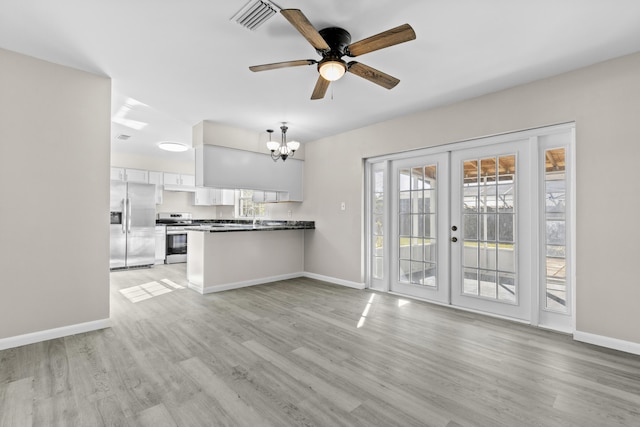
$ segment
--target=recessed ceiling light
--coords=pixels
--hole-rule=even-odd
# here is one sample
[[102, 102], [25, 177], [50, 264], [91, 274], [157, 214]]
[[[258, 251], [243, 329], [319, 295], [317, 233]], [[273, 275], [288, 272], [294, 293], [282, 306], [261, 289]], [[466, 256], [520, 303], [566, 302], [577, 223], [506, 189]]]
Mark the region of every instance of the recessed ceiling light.
[[168, 141], [163, 141], [158, 143], [158, 147], [163, 150], [167, 151], [176, 152], [180, 152], [187, 151], [190, 147], [185, 144], [180, 142]]

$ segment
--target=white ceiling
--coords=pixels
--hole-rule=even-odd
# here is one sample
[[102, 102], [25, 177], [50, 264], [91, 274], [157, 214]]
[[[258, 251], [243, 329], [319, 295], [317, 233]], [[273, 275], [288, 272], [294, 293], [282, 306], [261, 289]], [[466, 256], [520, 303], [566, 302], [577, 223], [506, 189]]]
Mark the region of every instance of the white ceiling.
[[[300, 59], [320, 59], [313, 47], [278, 13], [255, 32], [249, 31], [230, 19], [247, 0], [0, 0], [0, 47], [113, 78], [113, 117], [148, 123], [141, 131], [114, 121], [112, 129], [113, 150], [186, 159], [194, 154], [163, 153], [154, 145], [161, 140], [191, 141], [191, 126], [205, 119], [260, 132], [288, 121], [290, 139], [308, 142], [386, 119], [488, 93], [640, 50], [640, 0], [319, 0], [313, 1], [275, 0], [281, 8], [300, 8], [317, 30], [329, 26], [345, 27], [356, 41], [408, 22], [416, 32], [417, 40], [360, 56], [357, 60], [400, 79], [400, 84], [390, 91], [351, 74], [332, 84], [323, 100], [313, 101], [309, 99], [317, 78], [315, 65], [253, 73], [247, 68], [252, 65]], [[132, 135], [126, 143], [114, 140], [118, 134]]]

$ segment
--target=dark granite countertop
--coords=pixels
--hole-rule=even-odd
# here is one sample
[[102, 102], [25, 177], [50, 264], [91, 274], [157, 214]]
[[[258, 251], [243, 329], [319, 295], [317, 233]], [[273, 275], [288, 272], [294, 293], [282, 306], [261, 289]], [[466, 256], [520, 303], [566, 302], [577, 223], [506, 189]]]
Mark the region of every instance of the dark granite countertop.
[[275, 220], [194, 220], [192, 226], [186, 227], [186, 230], [208, 232], [223, 232], [246, 231], [265, 231], [288, 230], [315, 229], [315, 221], [297, 221]]

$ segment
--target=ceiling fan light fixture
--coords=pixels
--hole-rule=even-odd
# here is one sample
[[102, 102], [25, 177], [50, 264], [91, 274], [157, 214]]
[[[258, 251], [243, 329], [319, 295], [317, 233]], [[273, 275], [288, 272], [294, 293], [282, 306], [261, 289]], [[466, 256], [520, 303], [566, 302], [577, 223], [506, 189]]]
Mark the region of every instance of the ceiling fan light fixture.
[[321, 75], [325, 80], [330, 81], [335, 81], [341, 78], [345, 74], [346, 70], [346, 66], [344, 61], [331, 59], [326, 61], [322, 61], [319, 66], [319, 71]]

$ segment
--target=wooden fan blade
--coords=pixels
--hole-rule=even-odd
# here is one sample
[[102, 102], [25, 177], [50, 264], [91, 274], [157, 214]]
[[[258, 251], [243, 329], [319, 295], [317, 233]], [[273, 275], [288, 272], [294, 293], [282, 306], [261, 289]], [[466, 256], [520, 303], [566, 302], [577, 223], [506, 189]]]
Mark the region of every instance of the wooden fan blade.
[[392, 89], [401, 81], [398, 79], [364, 64], [353, 61], [348, 64], [348, 71], [356, 75], [388, 89]]
[[404, 24], [397, 27], [359, 41], [351, 44], [347, 48], [347, 55], [353, 57], [402, 43], [416, 39], [416, 35], [412, 27], [408, 24]]
[[320, 34], [299, 9], [283, 9], [280, 12], [306, 39], [316, 50], [327, 51], [331, 48]]
[[324, 98], [326, 92], [331, 82], [325, 79], [320, 75], [319, 75], [313, 92], [311, 98], [313, 100], [320, 99]]
[[298, 60], [281, 62], [268, 64], [258, 65], [254, 66], [250, 66], [249, 69], [254, 72], [269, 70], [283, 68], [315, 64], [318, 61], [311, 59], [306, 60]]

